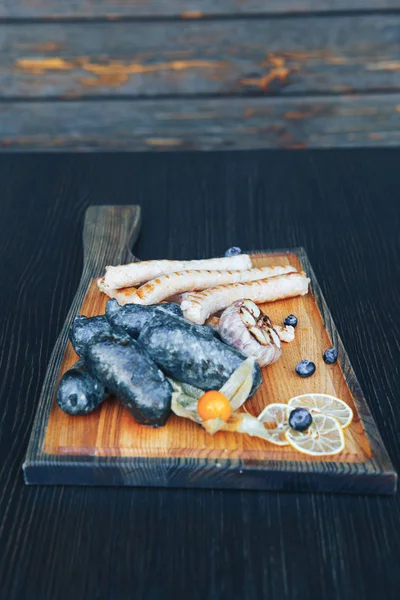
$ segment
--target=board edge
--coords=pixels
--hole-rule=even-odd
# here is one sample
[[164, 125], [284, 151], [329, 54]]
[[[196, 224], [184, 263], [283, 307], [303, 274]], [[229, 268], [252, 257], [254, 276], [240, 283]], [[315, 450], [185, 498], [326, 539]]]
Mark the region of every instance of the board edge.
[[[233, 464], [228, 460], [199, 460], [194, 471], [193, 465], [181, 464], [180, 459], [150, 458], [133, 459], [124, 457], [122, 465], [121, 460], [115, 460], [96, 465], [100, 470], [95, 469], [92, 461], [69, 460], [61, 464], [57, 461], [52, 469], [50, 464], [37, 461], [26, 461], [23, 468], [25, 484], [30, 485], [61, 485], [106, 487], [113, 486], [209, 489], [226, 489], [248, 491], [273, 491], [358, 494], [373, 495], [394, 495], [397, 489], [397, 477], [395, 472], [375, 473], [346, 471], [338, 473], [303, 470], [299, 471], [297, 462], [296, 469], [282, 470], [282, 461], [275, 461], [275, 464], [251, 466]], [[204, 477], [197, 479], [193, 474], [200, 469]]]
[[[29, 485], [110, 485], [176, 487], [277, 490], [290, 491], [302, 491], [377, 494], [390, 495], [396, 493], [398, 476], [393, 466], [336, 327], [304, 247], [298, 246], [293, 248], [249, 250], [247, 254], [295, 254], [311, 280], [311, 289], [325, 326], [332, 341], [336, 343], [346, 367], [346, 381], [352, 394], [372, 452], [372, 458], [364, 462], [354, 463], [340, 463], [342, 467], [347, 467], [348, 471], [340, 474], [327, 472], [325, 467], [339, 463], [325, 461], [321, 463], [303, 463], [300, 471], [297, 461], [257, 461], [257, 468], [248, 460], [197, 459], [196, 469], [200, 468], [210, 476], [215, 471], [229, 473], [241, 471], [243, 487], [236, 481], [230, 485], [229, 478], [213, 477], [202, 484], [191, 480], [194, 466], [186, 467], [177, 458], [89, 457], [76, 458], [69, 455], [49, 455], [42, 451], [46, 431], [45, 426], [41, 425], [38, 439], [34, 439], [34, 427], [43, 423], [47, 424], [53, 399], [41, 397], [37, 409], [25, 460], [22, 466], [25, 483]], [[59, 357], [59, 353], [66, 350], [68, 325], [79, 310], [83, 292], [87, 291], [89, 274], [83, 275], [65, 323], [56, 343], [46, 372], [44, 388], [50, 371]], [[123, 476], [139, 469], [145, 471], [145, 477], [135, 478], [131, 475], [125, 483]], [[80, 482], [78, 477], [70, 477], [77, 469], [88, 478]], [[147, 474], [154, 474], [158, 478], [163, 470], [163, 482], [147, 478]], [[267, 482], [272, 474], [281, 485], [272, 485]], [[175, 482], [173, 474], [178, 468], [183, 477]], [[52, 482], [44, 476], [44, 468], [51, 470]], [[364, 467], [364, 472], [353, 472], [357, 465]], [[105, 470], [108, 480], [101, 481], [100, 475]], [[38, 414], [42, 404], [46, 411], [44, 416]], [[101, 470], [93, 475], [93, 466]], [[320, 489], [322, 481], [326, 483], [325, 489]], [[348, 379], [351, 374], [350, 386]]]

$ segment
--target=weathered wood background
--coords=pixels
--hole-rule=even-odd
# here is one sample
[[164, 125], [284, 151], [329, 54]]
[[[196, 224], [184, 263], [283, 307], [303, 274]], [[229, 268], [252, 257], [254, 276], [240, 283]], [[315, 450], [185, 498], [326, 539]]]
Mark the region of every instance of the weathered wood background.
[[22, 18], [31, 17], [35, 18], [82, 17], [106, 17], [110, 18], [131, 17], [176, 16], [186, 18], [198, 18], [213, 15], [262, 14], [274, 14], [318, 12], [350, 11], [382, 9], [399, 9], [399, 0], [2, 0], [0, 10], [0, 17]]
[[93, 2], [86, 0], [4, 0], [0, 7], [0, 149], [122, 149], [126, 150], [297, 147], [319, 147], [365, 145], [397, 145], [400, 141], [400, 0], [268, 0], [100, 0]]

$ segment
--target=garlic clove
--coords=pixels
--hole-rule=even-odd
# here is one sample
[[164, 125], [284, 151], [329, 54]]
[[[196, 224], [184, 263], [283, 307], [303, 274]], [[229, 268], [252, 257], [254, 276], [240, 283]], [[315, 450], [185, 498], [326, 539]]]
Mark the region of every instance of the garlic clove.
[[270, 334], [272, 337], [273, 341], [278, 348], [281, 348], [281, 342], [279, 336], [273, 327], [271, 328], [270, 329]]
[[247, 308], [252, 315], [256, 318], [258, 318], [260, 316], [261, 312], [259, 308], [253, 301], [249, 300], [244, 300], [243, 302], [243, 306]]
[[241, 309], [241, 318], [242, 320], [246, 325], [250, 327], [254, 327], [256, 324], [256, 320], [248, 310], [245, 310]]
[[269, 329], [265, 328], [261, 328], [259, 329], [262, 333], [267, 343], [267, 345], [271, 345], [273, 344], [273, 340], [271, 338]]
[[294, 327], [290, 326], [286, 326], [283, 328], [280, 326], [275, 326], [275, 329], [281, 341], [288, 343], [292, 342], [295, 338], [295, 331]]
[[263, 332], [260, 328], [256, 327], [253, 327], [249, 328], [249, 331], [261, 345], [265, 346], [270, 344], [271, 343], [269, 339], [267, 340]]

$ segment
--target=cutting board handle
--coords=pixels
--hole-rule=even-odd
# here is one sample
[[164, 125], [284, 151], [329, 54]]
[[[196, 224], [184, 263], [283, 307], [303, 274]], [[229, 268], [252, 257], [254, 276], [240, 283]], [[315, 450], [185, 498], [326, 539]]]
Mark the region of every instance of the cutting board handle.
[[83, 234], [84, 260], [84, 271], [90, 271], [92, 277], [102, 275], [106, 265], [115, 265], [128, 262], [133, 262], [137, 260], [132, 253], [131, 249], [135, 243], [140, 232], [141, 220], [141, 209], [139, 205], [123, 206], [108, 205], [104, 206], [91, 206], [86, 210]]

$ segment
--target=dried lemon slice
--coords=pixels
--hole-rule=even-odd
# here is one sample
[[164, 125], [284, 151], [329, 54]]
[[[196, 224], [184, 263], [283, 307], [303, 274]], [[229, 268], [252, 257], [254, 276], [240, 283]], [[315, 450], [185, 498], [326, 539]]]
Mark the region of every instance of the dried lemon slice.
[[353, 411], [345, 402], [333, 396], [326, 394], [314, 394], [310, 393], [294, 397], [288, 402], [288, 413], [292, 409], [301, 407], [307, 409], [312, 415], [321, 414], [331, 416], [338, 420], [343, 429], [349, 426], [353, 418]]
[[304, 432], [300, 432], [290, 428], [285, 433], [285, 438], [291, 446], [300, 452], [312, 456], [318, 456], [335, 455], [341, 452], [345, 446], [344, 433], [338, 420], [332, 416], [321, 414], [313, 414], [313, 421], [308, 430]]
[[277, 403], [273, 403], [266, 406], [264, 410], [258, 415], [258, 420], [267, 425], [266, 430], [268, 433], [268, 441], [276, 445], [284, 446], [289, 444], [285, 437], [285, 434], [289, 427], [287, 412], [287, 404]]

